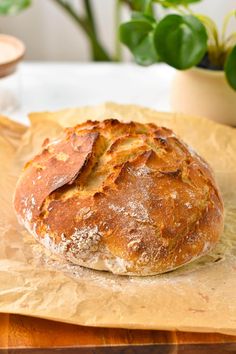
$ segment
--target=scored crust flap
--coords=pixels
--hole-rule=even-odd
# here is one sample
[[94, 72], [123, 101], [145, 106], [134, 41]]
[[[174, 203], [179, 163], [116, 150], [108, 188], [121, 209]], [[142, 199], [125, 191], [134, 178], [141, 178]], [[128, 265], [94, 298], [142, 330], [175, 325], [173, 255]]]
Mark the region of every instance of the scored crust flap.
[[[50, 145], [48, 140], [43, 145], [43, 151], [32, 160], [26, 164], [24, 177], [19, 180], [14, 200], [15, 210], [22, 216], [22, 210], [30, 210], [30, 219], [37, 217], [40, 213], [41, 206], [46, 198], [50, 193], [67, 184], [72, 184], [86, 165], [91, 155], [93, 147], [98, 137], [98, 133], [88, 133], [80, 136], [73, 134], [66, 138], [68, 139], [55, 141]], [[27, 194], [29, 197], [25, 197]]]

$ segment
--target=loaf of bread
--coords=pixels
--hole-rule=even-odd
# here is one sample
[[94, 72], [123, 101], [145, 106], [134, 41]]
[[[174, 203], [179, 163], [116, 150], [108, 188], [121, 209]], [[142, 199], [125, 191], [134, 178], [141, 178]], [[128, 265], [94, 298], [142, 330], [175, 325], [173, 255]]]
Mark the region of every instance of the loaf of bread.
[[112, 119], [103, 121], [89, 121], [71, 128], [67, 128], [59, 139], [51, 142], [47, 139], [43, 144], [42, 152], [26, 164], [17, 184], [14, 199], [14, 205], [19, 220], [36, 239], [53, 252], [76, 264], [94, 269], [109, 271], [117, 274], [142, 276], [158, 274], [172, 270], [205, 254], [211, 250], [218, 240], [223, 227], [223, 203], [210, 168], [206, 162], [176, 136], [171, 130], [151, 124], [124, 123]]

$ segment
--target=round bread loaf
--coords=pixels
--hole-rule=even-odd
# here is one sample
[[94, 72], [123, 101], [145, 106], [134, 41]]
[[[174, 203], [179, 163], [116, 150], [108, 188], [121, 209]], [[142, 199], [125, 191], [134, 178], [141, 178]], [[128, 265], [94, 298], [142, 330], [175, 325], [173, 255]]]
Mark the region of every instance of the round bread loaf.
[[44, 142], [42, 152], [27, 163], [17, 184], [14, 200], [15, 209], [20, 221], [36, 239], [53, 252], [76, 264], [98, 270], [104, 270], [119, 274], [144, 276], [170, 271], [210, 251], [217, 241], [223, 227], [223, 203], [211, 171], [207, 163], [177, 137], [171, 130], [151, 124], [124, 123], [111, 119], [100, 122], [90, 121], [65, 130], [61, 138], [50, 143], [48, 139]]

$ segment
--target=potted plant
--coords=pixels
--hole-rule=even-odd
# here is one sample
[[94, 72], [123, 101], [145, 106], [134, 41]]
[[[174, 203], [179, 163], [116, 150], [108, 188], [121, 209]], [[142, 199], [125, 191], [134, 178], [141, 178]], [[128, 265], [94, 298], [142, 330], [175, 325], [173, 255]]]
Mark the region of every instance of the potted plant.
[[[227, 35], [228, 24], [231, 18], [236, 16], [236, 10], [231, 11], [225, 18], [221, 35], [219, 35], [216, 25], [209, 17], [193, 12], [189, 5], [202, 0], [130, 0], [131, 5], [138, 10], [133, 12], [131, 20], [120, 25], [120, 41], [127, 46], [133, 54], [136, 62], [141, 65], [149, 65], [159, 62], [167, 63], [178, 70], [172, 85], [171, 102], [173, 110], [186, 113], [203, 115], [219, 122], [236, 126], [236, 32]], [[160, 17], [161, 8], [175, 13], [168, 13]]]

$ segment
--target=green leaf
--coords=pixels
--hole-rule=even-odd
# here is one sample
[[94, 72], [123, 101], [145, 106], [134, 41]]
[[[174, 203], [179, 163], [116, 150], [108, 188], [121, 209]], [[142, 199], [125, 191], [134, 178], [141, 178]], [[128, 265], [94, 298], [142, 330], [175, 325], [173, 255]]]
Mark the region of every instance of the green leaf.
[[147, 15], [141, 12], [135, 11], [133, 13], [132, 11], [131, 19], [134, 20], [142, 20], [147, 21], [153, 24], [157, 23], [156, 22], [155, 18], [149, 15]]
[[13, 15], [17, 14], [25, 9], [31, 5], [31, 0], [0, 0], [0, 15]]
[[158, 54], [164, 62], [177, 69], [183, 70], [195, 66], [200, 62], [207, 50], [207, 34], [204, 26], [195, 16], [183, 16], [172, 14], [174, 15], [168, 15], [160, 21], [156, 28], [154, 38], [155, 47]]
[[154, 41], [153, 36], [154, 38], [154, 32], [150, 32], [146, 38], [146, 39], [141, 42], [140, 45], [135, 48], [133, 52], [135, 60], [139, 65], [147, 66], [155, 63], [159, 61], [159, 59], [154, 46]]
[[226, 60], [224, 68], [226, 77], [231, 87], [235, 90], [236, 90], [236, 45], [235, 45], [229, 54]]
[[145, 19], [136, 19], [129, 22], [125, 23], [120, 26], [120, 38], [121, 42], [127, 46], [133, 54], [136, 62], [141, 65], [146, 65], [144, 66], [150, 65], [158, 61], [158, 56], [155, 49], [154, 44], [154, 33], [155, 27], [152, 22]]

